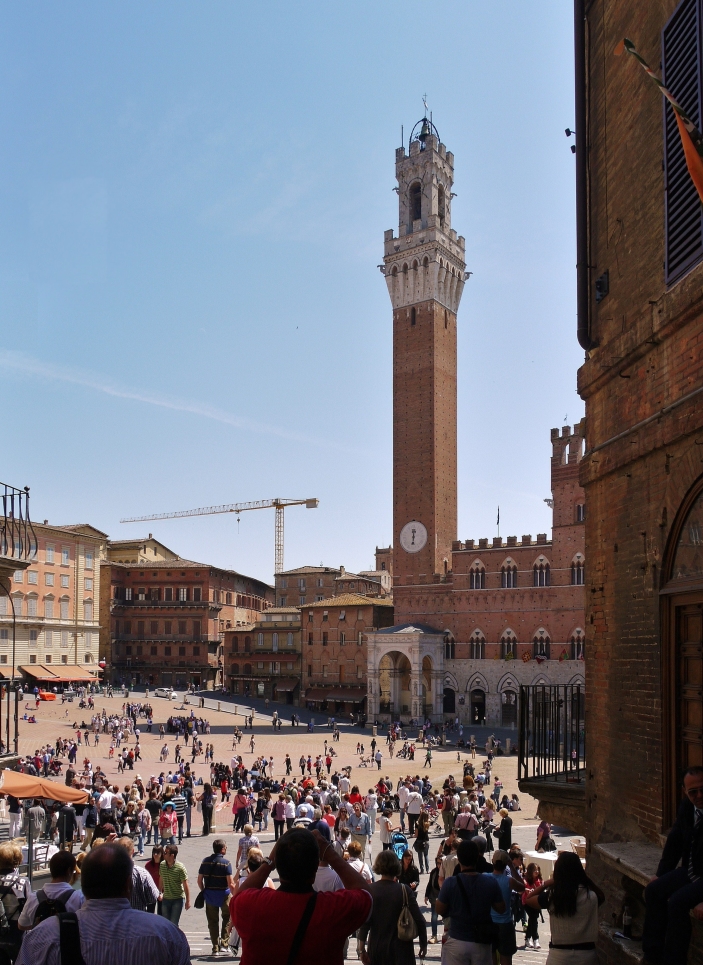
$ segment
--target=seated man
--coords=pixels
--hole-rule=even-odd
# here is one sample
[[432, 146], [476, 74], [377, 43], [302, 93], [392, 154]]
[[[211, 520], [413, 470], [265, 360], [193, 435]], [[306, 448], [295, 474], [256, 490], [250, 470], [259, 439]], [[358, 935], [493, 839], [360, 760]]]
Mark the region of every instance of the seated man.
[[697, 918], [703, 920], [703, 766], [693, 766], [685, 771], [683, 781], [685, 797], [667, 839], [656, 874], [645, 890], [646, 913], [642, 940], [645, 960], [656, 965], [664, 961], [669, 965], [685, 965], [691, 933], [690, 911]]
[[[230, 902], [231, 920], [242, 940], [242, 960], [252, 965], [268, 965], [287, 961], [300, 926], [298, 953], [294, 959], [307, 965], [343, 965], [346, 939], [369, 918], [372, 906], [369, 883], [341, 857], [320, 833], [301, 828], [293, 828], [276, 841], [270, 859], [265, 859], [260, 868], [242, 881], [238, 892]], [[320, 861], [325, 861], [340, 878], [344, 888], [340, 890], [315, 892], [313, 888]], [[279, 890], [266, 888], [265, 884], [274, 866], [281, 882]]]
[[163, 916], [146, 914], [130, 907], [133, 864], [125, 848], [112, 844], [105, 844], [88, 852], [81, 868], [82, 888], [86, 901], [76, 913], [78, 936], [69, 921], [61, 924], [56, 916], [49, 917], [25, 934], [16, 965], [59, 965], [62, 956], [60, 948], [64, 934], [73, 949], [78, 940], [85, 965], [123, 965], [128, 962], [138, 965], [190, 965], [190, 952], [186, 936]]

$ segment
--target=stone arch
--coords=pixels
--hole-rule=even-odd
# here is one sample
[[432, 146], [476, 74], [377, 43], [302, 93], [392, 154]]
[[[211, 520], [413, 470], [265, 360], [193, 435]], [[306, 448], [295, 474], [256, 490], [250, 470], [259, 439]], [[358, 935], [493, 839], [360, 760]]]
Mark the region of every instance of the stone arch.
[[475, 672], [470, 678], [466, 685], [465, 691], [468, 693], [475, 689], [480, 689], [487, 693], [491, 691], [485, 676], [479, 672]]
[[460, 689], [456, 678], [454, 674], [445, 670], [444, 684], [445, 688], [448, 687], [456, 691]]
[[551, 683], [547, 675], [543, 673], [538, 673], [531, 682], [531, 686], [550, 686]]
[[506, 690], [518, 691], [519, 687], [516, 675], [509, 672], [501, 677], [496, 688], [498, 693], [501, 693]]
[[569, 681], [569, 686], [578, 686], [585, 687], [585, 680], [583, 676], [579, 674], [575, 674]]

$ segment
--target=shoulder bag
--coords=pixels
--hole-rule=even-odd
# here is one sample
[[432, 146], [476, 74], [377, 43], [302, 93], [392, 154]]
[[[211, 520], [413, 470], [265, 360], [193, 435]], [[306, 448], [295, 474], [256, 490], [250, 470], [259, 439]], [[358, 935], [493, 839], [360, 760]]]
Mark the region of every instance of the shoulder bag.
[[306, 932], [314, 911], [318, 895], [318, 892], [313, 892], [309, 899], [296, 931], [287, 960], [286, 965], [294, 965], [300, 951]]
[[401, 884], [402, 891], [403, 903], [397, 923], [397, 933], [399, 941], [412, 941], [418, 936], [418, 927], [410, 911], [406, 886]]

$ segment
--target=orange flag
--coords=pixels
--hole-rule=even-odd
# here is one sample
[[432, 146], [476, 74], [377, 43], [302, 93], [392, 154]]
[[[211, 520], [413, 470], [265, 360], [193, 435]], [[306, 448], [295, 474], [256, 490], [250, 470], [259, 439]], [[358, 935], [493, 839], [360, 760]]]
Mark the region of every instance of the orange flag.
[[698, 153], [679, 113], [674, 111], [681, 139], [688, 171], [700, 197], [701, 202], [703, 202], [703, 157]]

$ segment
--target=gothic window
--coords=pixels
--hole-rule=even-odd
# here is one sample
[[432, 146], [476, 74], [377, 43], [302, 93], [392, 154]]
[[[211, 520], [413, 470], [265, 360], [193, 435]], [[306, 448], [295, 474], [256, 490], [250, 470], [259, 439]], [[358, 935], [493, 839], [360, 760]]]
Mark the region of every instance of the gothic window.
[[445, 216], [445, 209], [446, 205], [445, 198], [445, 190], [443, 186], [439, 184], [438, 191], [438, 214], [441, 226], [445, 225], [444, 224]]
[[411, 223], [421, 219], [421, 194], [422, 190], [420, 181], [417, 181], [410, 185], [409, 194], [409, 201], [410, 219]]
[[572, 659], [583, 660], [585, 659], [585, 633], [581, 628], [577, 628], [571, 635], [571, 652]]
[[585, 521], [586, 515], [586, 509], [585, 504], [580, 503], [576, 507], [576, 521], [581, 522]]
[[481, 630], [477, 629], [472, 634], [469, 641], [470, 647], [470, 655], [472, 659], [484, 659], [485, 653], [485, 637]]
[[542, 556], [535, 564], [533, 568], [534, 586], [537, 587], [541, 587], [550, 586], [550, 565]]
[[416, 310], [413, 306], [410, 311], [410, 316], [411, 326], [415, 326], [416, 324]]
[[517, 576], [518, 574], [517, 567], [511, 559], [507, 559], [503, 564], [501, 568], [501, 588], [513, 588], [517, 587]]
[[547, 631], [543, 628], [539, 628], [533, 638], [533, 656], [536, 658], [549, 659], [550, 655], [550, 646], [551, 640]]
[[449, 639], [445, 641], [445, 659], [455, 659], [455, 643], [453, 639]]
[[517, 638], [514, 632], [508, 627], [501, 636], [501, 659], [515, 659], [517, 656]]
[[585, 563], [582, 554], [577, 554], [571, 565], [571, 584], [574, 585], [581, 586], [585, 584]]
[[470, 589], [474, 590], [485, 589], [485, 567], [479, 562], [477, 561], [471, 566], [469, 575], [470, 579]]

